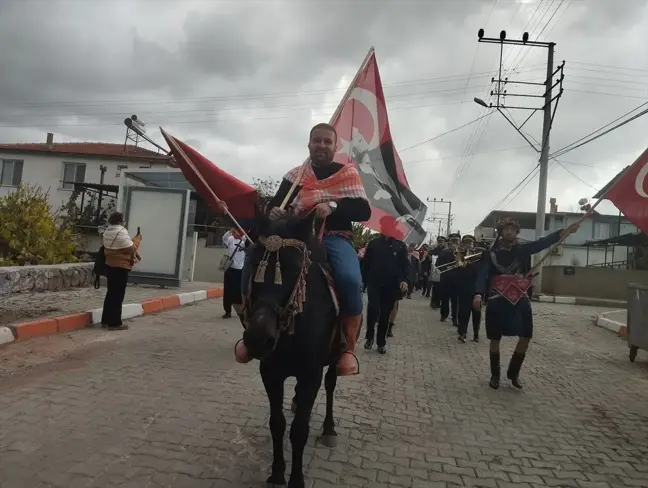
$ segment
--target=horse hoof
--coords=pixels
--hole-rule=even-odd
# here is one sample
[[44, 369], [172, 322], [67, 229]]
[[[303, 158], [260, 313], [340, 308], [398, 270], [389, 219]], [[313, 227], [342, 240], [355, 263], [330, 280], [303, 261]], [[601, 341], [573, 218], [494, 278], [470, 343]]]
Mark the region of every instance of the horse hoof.
[[294, 415], [297, 411], [297, 406], [296, 402], [293, 401], [291, 404], [291, 411]]
[[284, 487], [285, 487], [287, 483], [286, 482], [285, 477], [281, 476], [282, 477], [276, 476], [278, 477], [271, 475], [266, 481], [267, 488]]
[[333, 434], [334, 435], [323, 435], [320, 437], [320, 441], [323, 446], [330, 448], [335, 448], [337, 445], [337, 435]]

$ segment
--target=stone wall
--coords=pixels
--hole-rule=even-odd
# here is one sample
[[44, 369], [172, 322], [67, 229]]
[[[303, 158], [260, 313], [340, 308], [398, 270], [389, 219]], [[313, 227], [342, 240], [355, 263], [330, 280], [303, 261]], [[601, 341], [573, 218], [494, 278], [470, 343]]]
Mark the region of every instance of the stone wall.
[[71, 288], [86, 287], [91, 285], [93, 281], [92, 271], [94, 263], [75, 263], [73, 264], [31, 266], [0, 267], [0, 296], [16, 293], [38, 291], [56, 291]]
[[[602, 267], [577, 267], [555, 266], [543, 266], [542, 273], [541, 291], [546, 294], [560, 296], [569, 296], [593, 298], [620, 300], [628, 300], [628, 283], [635, 283], [648, 285], [648, 271], [615, 269]], [[568, 273], [565, 268], [569, 268]]]

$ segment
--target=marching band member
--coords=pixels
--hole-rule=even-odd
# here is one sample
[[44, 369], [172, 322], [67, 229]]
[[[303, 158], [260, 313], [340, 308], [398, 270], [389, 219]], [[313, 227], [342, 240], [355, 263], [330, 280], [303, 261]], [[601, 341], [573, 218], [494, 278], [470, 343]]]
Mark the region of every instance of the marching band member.
[[494, 390], [500, 387], [500, 341], [502, 337], [518, 336], [518, 342], [509, 364], [507, 372], [507, 377], [515, 388], [522, 389], [519, 375], [533, 332], [533, 319], [529, 291], [533, 278], [529, 276], [531, 256], [545, 250], [565, 237], [574, 233], [579, 229], [580, 223], [573, 224], [564, 229], [532, 242], [519, 244], [516, 239], [520, 229], [520, 225], [509, 217], [499, 222], [497, 229], [498, 235], [490, 251], [486, 254], [478, 272], [473, 306], [475, 310], [481, 309], [483, 297], [490, 291], [491, 292], [486, 309], [486, 329], [487, 337], [490, 341], [490, 360], [491, 378], [489, 384]]
[[475, 248], [475, 238], [471, 235], [464, 235], [462, 238], [463, 259], [465, 260], [465, 266], [457, 269], [458, 315], [458, 340], [464, 344], [466, 340], [468, 324], [472, 314], [473, 336], [473, 342], [479, 342], [479, 334], [481, 319], [481, 310], [473, 309], [472, 303], [475, 292], [476, 281], [479, 268], [479, 260], [467, 260], [465, 257], [479, 253]]
[[441, 300], [441, 322], [447, 321], [448, 316], [451, 316], [453, 326], [458, 326], [457, 305], [458, 298], [457, 293], [456, 280], [457, 270], [453, 269], [443, 272], [444, 268], [451, 267], [457, 253], [461, 241], [461, 237], [459, 233], [453, 233], [448, 236], [449, 244], [448, 248], [440, 252], [437, 259], [436, 266], [442, 272], [440, 284]]

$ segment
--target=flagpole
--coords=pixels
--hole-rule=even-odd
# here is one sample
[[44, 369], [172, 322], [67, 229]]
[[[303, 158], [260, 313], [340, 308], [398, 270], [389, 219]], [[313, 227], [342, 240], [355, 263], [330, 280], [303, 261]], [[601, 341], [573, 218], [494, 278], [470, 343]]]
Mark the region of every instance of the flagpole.
[[[361, 73], [366, 66], [370, 58], [375, 52], [374, 46], [371, 46], [366, 56], [344, 95], [331, 118], [329, 123], [332, 124], [342, 111], [353, 89], [359, 78]], [[306, 168], [310, 162], [310, 157], [308, 157], [302, 165], [291, 187], [287, 193], [279, 208], [284, 209], [290, 199], [296, 188], [300, 183]]]
[[[607, 194], [617, 182], [621, 180], [633, 165], [630, 165], [617, 177], [614, 183], [607, 190], [587, 211], [577, 222], [571, 225], [581, 225], [585, 219], [589, 217], [600, 203], [606, 199]], [[568, 237], [568, 235], [564, 235], [566, 236], [561, 237], [559, 241], [553, 245], [550, 249], [531, 269], [529, 273], [533, 275], [536, 270], [540, 267], [553, 252], [553, 250], [563, 243]]]
[[206, 188], [207, 190], [216, 201], [224, 204], [224, 210], [226, 214], [232, 221], [238, 229], [252, 244], [253, 242], [239, 223], [233, 216], [225, 204], [215, 193], [207, 183], [201, 173], [196, 168], [191, 160], [177, 143], [176, 143], [174, 138], [167, 133], [160, 126], [159, 128], [168, 144], [178, 151], [185, 161], [192, 169]]

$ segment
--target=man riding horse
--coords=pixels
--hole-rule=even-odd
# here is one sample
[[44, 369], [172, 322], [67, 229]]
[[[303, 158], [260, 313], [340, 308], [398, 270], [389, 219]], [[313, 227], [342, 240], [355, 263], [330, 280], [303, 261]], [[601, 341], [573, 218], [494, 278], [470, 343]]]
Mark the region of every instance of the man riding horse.
[[[298, 167], [286, 174], [275, 196], [268, 206], [270, 219], [275, 220], [286, 217], [288, 212], [281, 207], [294, 184], [297, 185], [287, 201], [288, 208], [297, 216], [313, 212], [316, 219], [324, 221], [323, 245], [326, 249], [334, 283], [338, 293], [341, 319], [346, 341], [346, 353], [341, 355], [336, 368], [339, 376], [353, 375], [358, 373], [357, 361], [354, 355], [357, 339], [362, 322], [362, 277], [356, 252], [351, 242], [352, 234], [352, 223], [369, 221], [371, 210], [359, 173], [353, 165], [344, 165], [333, 161], [336, 152], [337, 136], [335, 128], [329, 124], [320, 123], [314, 126], [310, 132], [309, 142], [310, 164], [303, 169]], [[247, 296], [251, 270], [250, 263], [246, 262], [243, 273], [243, 295]], [[248, 362], [252, 359], [248, 354], [244, 344], [240, 342], [236, 355], [238, 362]]]

